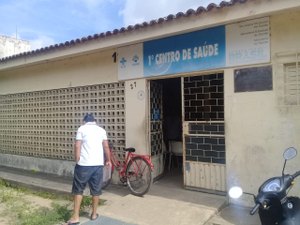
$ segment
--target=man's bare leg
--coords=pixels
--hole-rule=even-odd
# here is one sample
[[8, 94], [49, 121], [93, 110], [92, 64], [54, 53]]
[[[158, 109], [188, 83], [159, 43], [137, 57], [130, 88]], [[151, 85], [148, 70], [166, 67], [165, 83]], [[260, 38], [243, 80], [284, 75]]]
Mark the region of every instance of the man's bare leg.
[[99, 196], [92, 196], [92, 210], [91, 219], [93, 220], [97, 218], [97, 210], [99, 202]]
[[69, 221], [72, 222], [79, 222], [80, 216], [79, 218], [80, 207], [82, 200], [83, 196], [81, 195], [74, 195], [74, 203], [73, 214]]

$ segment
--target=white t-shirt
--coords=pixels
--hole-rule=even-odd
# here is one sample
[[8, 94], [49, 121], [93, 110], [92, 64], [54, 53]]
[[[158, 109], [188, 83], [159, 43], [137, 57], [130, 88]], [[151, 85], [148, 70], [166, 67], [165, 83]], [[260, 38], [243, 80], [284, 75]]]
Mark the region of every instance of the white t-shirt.
[[76, 136], [76, 140], [80, 140], [82, 142], [81, 145], [80, 159], [78, 163], [76, 164], [83, 166], [93, 166], [104, 165], [104, 157], [103, 146], [102, 144], [103, 140], [107, 140], [107, 135], [105, 130], [97, 125], [96, 122], [88, 122], [81, 126], [80, 126], [77, 132]]

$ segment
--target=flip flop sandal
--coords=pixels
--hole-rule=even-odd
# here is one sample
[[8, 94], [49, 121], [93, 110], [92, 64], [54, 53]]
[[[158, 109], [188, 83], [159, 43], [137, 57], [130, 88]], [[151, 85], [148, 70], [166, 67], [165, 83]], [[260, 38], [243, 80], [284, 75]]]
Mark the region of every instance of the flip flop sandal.
[[75, 222], [67, 221], [69, 222], [65, 223], [65, 225], [79, 225], [81, 223], [79, 222]]
[[97, 213], [95, 218], [92, 218], [92, 214], [90, 217], [90, 220], [97, 220], [99, 217], [99, 213], [98, 215]]

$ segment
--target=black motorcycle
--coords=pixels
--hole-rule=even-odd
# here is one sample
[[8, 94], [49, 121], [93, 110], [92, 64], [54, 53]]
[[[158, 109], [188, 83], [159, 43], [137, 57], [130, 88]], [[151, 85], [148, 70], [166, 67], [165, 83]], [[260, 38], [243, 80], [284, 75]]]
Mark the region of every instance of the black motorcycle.
[[[271, 178], [265, 181], [259, 188], [258, 193], [256, 196], [252, 194], [254, 198], [255, 205], [250, 212], [251, 215], [254, 215], [257, 210], [259, 210], [259, 215], [262, 225], [300, 225], [300, 200], [298, 197], [286, 196], [294, 183], [295, 178], [300, 175], [300, 171], [297, 172], [291, 175], [287, 174], [284, 174], [284, 172], [287, 160], [294, 158], [297, 154], [297, 150], [291, 146], [290, 148], [286, 149], [283, 155], [285, 160], [281, 176]], [[234, 187], [229, 190], [229, 196], [233, 198], [237, 198], [241, 196], [243, 192], [241, 188], [237, 187]]]

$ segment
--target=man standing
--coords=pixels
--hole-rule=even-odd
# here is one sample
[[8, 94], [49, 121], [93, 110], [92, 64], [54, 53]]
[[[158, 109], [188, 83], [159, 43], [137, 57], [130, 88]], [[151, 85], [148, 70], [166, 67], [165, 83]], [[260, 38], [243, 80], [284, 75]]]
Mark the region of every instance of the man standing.
[[[80, 126], [78, 130], [76, 135], [75, 148], [75, 157], [76, 165], [74, 171], [74, 176], [73, 180], [72, 193], [74, 196], [74, 203], [73, 214], [71, 218], [66, 224], [71, 225], [79, 224], [79, 215], [80, 207], [82, 200], [83, 196], [83, 192], [85, 188], [87, 183], [89, 184], [90, 192], [92, 196], [92, 207], [91, 220], [94, 220], [98, 218], [97, 209], [99, 201], [99, 195], [101, 195], [101, 186], [103, 175], [103, 167], [104, 163], [107, 165], [111, 166], [110, 153], [106, 132], [103, 128], [100, 127], [96, 124], [94, 116], [91, 114], [86, 114], [83, 119], [84, 125]], [[104, 152], [105, 156], [106, 162], [104, 162]]]

